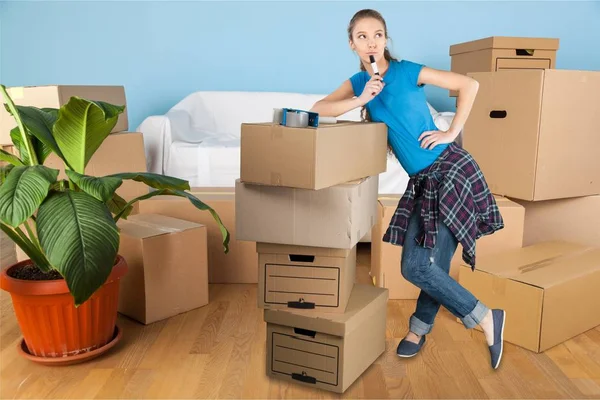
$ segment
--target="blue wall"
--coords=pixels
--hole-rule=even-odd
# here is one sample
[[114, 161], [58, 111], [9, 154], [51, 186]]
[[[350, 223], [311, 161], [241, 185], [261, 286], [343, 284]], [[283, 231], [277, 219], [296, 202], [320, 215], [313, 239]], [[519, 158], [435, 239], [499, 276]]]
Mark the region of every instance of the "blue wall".
[[[189, 93], [200, 90], [292, 91], [318, 93], [330, 92], [358, 69], [358, 61], [347, 45], [346, 26], [353, 13], [363, 7], [377, 8], [386, 18], [392, 42], [391, 50], [396, 56], [424, 63], [435, 68], [450, 69], [448, 50], [451, 44], [494, 35], [556, 37], [561, 39], [557, 60], [557, 68], [600, 70], [600, 54], [597, 41], [600, 36], [600, 2], [433, 1], [415, 2], [228, 2], [183, 2], [48, 1], [0, 3], [0, 82], [6, 85], [79, 84], [117, 84], [125, 86], [132, 130], [148, 115], [163, 113]], [[445, 90], [431, 87], [426, 89], [430, 103], [439, 110], [453, 110], [453, 103]]]

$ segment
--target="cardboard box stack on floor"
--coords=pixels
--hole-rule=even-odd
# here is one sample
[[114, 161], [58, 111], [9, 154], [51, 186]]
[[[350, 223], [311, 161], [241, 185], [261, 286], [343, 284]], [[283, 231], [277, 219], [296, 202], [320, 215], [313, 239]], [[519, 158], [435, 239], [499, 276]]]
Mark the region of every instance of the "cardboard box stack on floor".
[[241, 131], [241, 175], [235, 189], [237, 239], [255, 242], [258, 255], [258, 306], [264, 309], [264, 319], [267, 324], [266, 375], [335, 392], [342, 393], [384, 352], [385, 344], [387, 290], [355, 282], [357, 242], [375, 225], [377, 207], [378, 175], [386, 169], [387, 130], [384, 124], [339, 122], [316, 127], [294, 128], [275, 123], [243, 124]]
[[[138, 202], [128, 220], [121, 219], [118, 223], [121, 234], [119, 253], [126, 259], [129, 269], [120, 286], [119, 312], [143, 323], [150, 323], [208, 304], [207, 259], [207, 227], [201, 224], [149, 213], [140, 214]], [[60, 108], [74, 96], [126, 106], [111, 133], [104, 141], [90, 160], [85, 170], [86, 174], [99, 177], [121, 172], [147, 172], [143, 134], [139, 132], [130, 132], [125, 91], [123, 86], [98, 86], [50, 85], [30, 87], [12, 87], [7, 90], [15, 104], [32, 106], [40, 108]], [[0, 112], [0, 143], [4, 150], [19, 155], [10, 138], [10, 130], [16, 126], [14, 118], [1, 107]], [[115, 192], [128, 201], [148, 193], [149, 187], [144, 183], [126, 180]], [[63, 162], [54, 153], [45, 160], [44, 165], [60, 170], [59, 179], [66, 179]], [[17, 248], [17, 260], [27, 259], [27, 255]]]
[[[492, 192], [520, 205], [525, 210], [523, 247], [477, 258], [475, 273], [463, 263], [459, 273], [459, 282], [490, 307], [504, 308], [507, 312], [504, 340], [537, 352], [541, 352], [600, 324], [600, 310], [590, 305], [598, 303], [597, 289], [600, 279], [600, 161], [593, 144], [598, 137], [595, 118], [600, 112], [600, 71], [554, 69], [555, 58], [548, 52], [549, 66], [540, 67], [537, 61], [529, 63], [522, 61], [510, 68], [482, 71], [478, 66], [476, 52], [464, 54], [461, 60], [463, 71], [479, 82], [479, 91], [463, 132], [463, 147], [472, 154], [480, 166]], [[507, 53], [518, 52], [530, 47], [533, 61], [540, 43], [558, 43], [557, 39], [538, 39], [532, 43], [525, 38], [507, 38], [488, 42], [502, 45]], [[465, 49], [473, 44], [461, 44]]]

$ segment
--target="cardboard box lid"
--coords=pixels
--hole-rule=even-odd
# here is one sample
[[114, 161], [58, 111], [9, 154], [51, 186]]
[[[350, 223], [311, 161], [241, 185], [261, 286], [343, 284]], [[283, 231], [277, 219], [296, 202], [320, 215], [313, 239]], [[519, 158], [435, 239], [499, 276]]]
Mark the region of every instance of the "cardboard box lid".
[[476, 268], [491, 274], [544, 289], [587, 275], [600, 270], [600, 247], [594, 247], [562, 241], [549, 241], [496, 254], [488, 255], [478, 258]]
[[352, 249], [342, 249], [322, 247], [304, 246], [280, 244], [265, 243], [259, 242], [256, 245], [256, 252], [264, 254], [292, 254], [311, 255], [323, 257], [347, 257], [352, 251]]
[[128, 217], [128, 220], [119, 220], [118, 225], [122, 232], [130, 236], [141, 239], [149, 238], [166, 234], [182, 232], [191, 229], [202, 227], [203, 225], [181, 219], [155, 214], [136, 214]]
[[355, 283], [344, 313], [337, 314], [310, 310], [272, 309], [264, 309], [264, 321], [269, 323], [311, 330], [321, 333], [342, 337], [348, 334], [358, 327], [362, 325], [364, 321], [381, 307], [386, 307], [388, 296], [388, 290], [370, 285]]
[[328, 131], [328, 130], [341, 128], [346, 127], [350, 125], [367, 124], [380, 124], [380, 122], [360, 121], [346, 121], [340, 120], [333, 124], [321, 124], [317, 127], [307, 127], [303, 128], [291, 127], [284, 126], [277, 123], [269, 122], [246, 122], [242, 123], [242, 126], [269, 126], [276, 127], [280, 128], [284, 130], [298, 130], [308, 132]]
[[485, 49], [497, 48], [508, 49], [523, 49], [546, 50], [558, 50], [559, 46], [559, 38], [544, 38], [522, 37], [493, 36], [476, 40], [461, 43], [450, 46], [450, 50], [449, 54], [453, 55]]

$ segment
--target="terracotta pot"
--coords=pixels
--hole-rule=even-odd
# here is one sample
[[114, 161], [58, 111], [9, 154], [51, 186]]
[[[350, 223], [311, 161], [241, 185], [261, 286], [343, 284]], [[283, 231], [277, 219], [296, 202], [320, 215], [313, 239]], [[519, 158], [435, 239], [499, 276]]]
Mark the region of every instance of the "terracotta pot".
[[24, 260], [2, 271], [0, 277], [0, 287], [10, 293], [17, 320], [24, 338], [28, 354], [36, 358], [55, 358], [75, 356], [91, 352], [107, 344], [115, 338], [119, 290], [119, 280], [127, 270], [126, 260], [119, 255], [110, 275], [104, 285], [100, 288], [84, 303], [76, 308], [71, 294], [64, 279], [41, 281], [14, 279], [7, 274], [9, 270], [32, 263], [30, 260]]

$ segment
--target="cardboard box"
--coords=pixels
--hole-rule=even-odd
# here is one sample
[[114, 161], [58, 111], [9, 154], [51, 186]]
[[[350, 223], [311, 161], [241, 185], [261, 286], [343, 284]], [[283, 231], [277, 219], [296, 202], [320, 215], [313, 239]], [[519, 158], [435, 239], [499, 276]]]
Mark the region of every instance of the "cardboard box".
[[480, 166], [493, 193], [524, 200], [535, 201], [600, 194], [600, 159], [597, 155], [596, 147], [589, 145], [597, 139], [596, 117], [600, 112], [600, 71], [550, 70], [531, 70], [470, 73], [480, 84], [479, 92], [463, 131], [463, 147], [471, 153]]
[[[559, 39], [547, 38], [509, 37], [495, 36], [457, 44], [450, 46], [451, 66], [451, 71], [465, 75], [470, 72], [490, 72], [511, 69], [554, 69], [556, 65], [556, 53], [559, 47]], [[450, 96], [457, 96], [458, 92], [450, 90]]]
[[[8, 94], [16, 105], [32, 106], [39, 108], [54, 108], [58, 109], [69, 102], [71, 97], [76, 96], [90, 100], [102, 101], [116, 105], [126, 106], [126, 100], [125, 91], [123, 86], [88, 86], [66, 85], [49, 85], [45, 86], [37, 86], [15, 87], [7, 88]], [[10, 131], [17, 126], [14, 117], [7, 112], [3, 104], [0, 108], [0, 145], [13, 144], [10, 135]], [[129, 130], [128, 122], [127, 107], [120, 116], [112, 132], [117, 132]]]
[[319, 190], [310, 190], [249, 184], [236, 180], [236, 230], [238, 240], [305, 246], [352, 249], [365, 234], [370, 231], [376, 220], [377, 210], [377, 196], [379, 175], [352, 182], [350, 182]]
[[118, 225], [121, 230], [121, 239], [119, 253], [125, 258], [129, 268], [128, 273], [122, 278], [120, 286], [119, 312], [145, 324], [155, 322], [208, 304], [207, 239], [206, 227], [196, 223], [154, 214], [136, 214], [125, 220], [119, 220]]
[[523, 245], [527, 246], [546, 241], [554, 241], [559, 240], [568, 241], [590, 246], [600, 246], [600, 195], [574, 198], [532, 202], [515, 199], [515, 201], [525, 208], [525, 220]]
[[292, 128], [270, 123], [244, 123], [241, 127], [241, 181], [247, 183], [310, 189], [321, 189], [385, 172], [387, 163], [387, 128], [385, 124], [379, 123], [342, 122], [335, 124], [328, 124], [313, 128]]
[[385, 351], [385, 340], [387, 297], [387, 290], [357, 283], [352, 292], [346, 312], [342, 314], [322, 313], [306, 310], [264, 310], [264, 319], [267, 324], [267, 343], [266, 366], [268, 376], [334, 392], [342, 393]]
[[506, 323], [504, 333], [504, 340], [535, 352], [542, 352], [579, 334], [600, 325], [600, 311], [598, 307], [598, 289], [600, 285], [600, 248], [584, 246], [566, 242], [544, 242], [538, 244], [479, 258], [477, 270], [472, 272], [469, 266], [461, 266], [459, 282], [476, 297], [490, 308], [503, 308], [506, 312]]
[[283, 245], [263, 243], [257, 243], [257, 249], [259, 260], [258, 307], [268, 309], [311, 309], [319, 311], [344, 313], [355, 281], [356, 263], [356, 246], [350, 250], [313, 247]]
[[[402, 247], [381, 241], [383, 236], [396, 209], [400, 196], [386, 195], [379, 198], [379, 214], [380, 218], [373, 228], [373, 235], [371, 247], [371, 267], [370, 274], [375, 286], [389, 288], [389, 299], [417, 299], [421, 290], [401, 275], [401, 267]], [[490, 235], [484, 236], [477, 240], [476, 247], [476, 253], [477, 259], [482, 256], [501, 252], [522, 247], [525, 212], [524, 208], [518, 204], [500, 196], [494, 196], [499, 208], [505, 224], [505, 228]], [[459, 243], [451, 263], [450, 276], [457, 281], [462, 258], [462, 245]]]
[[238, 240], [236, 231], [235, 196], [234, 188], [204, 187], [206, 188], [191, 188], [190, 193], [214, 209], [230, 234], [229, 251], [226, 255], [223, 250], [223, 241], [222, 234], [212, 215], [207, 211], [198, 210], [187, 198], [172, 196], [158, 196], [140, 202], [140, 213], [148, 213], [159, 214], [196, 222], [206, 226], [208, 234], [208, 241], [209, 283], [258, 283], [258, 258], [255, 242]]

